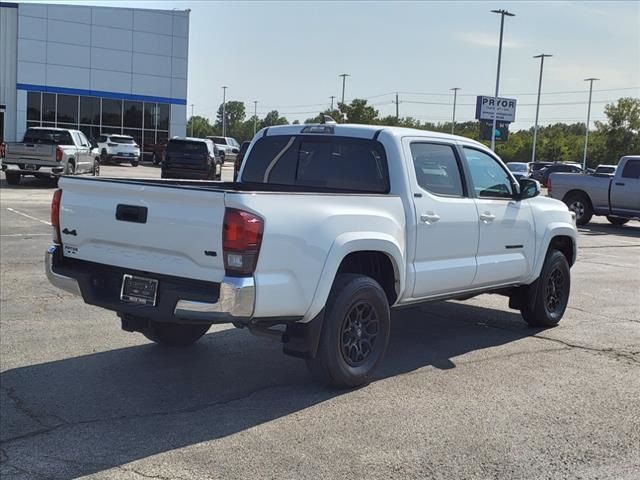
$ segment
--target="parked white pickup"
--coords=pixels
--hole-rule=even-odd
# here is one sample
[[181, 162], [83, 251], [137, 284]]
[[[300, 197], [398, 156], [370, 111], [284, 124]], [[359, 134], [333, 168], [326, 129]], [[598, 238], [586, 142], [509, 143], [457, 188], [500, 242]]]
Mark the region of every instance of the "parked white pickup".
[[562, 202], [539, 196], [539, 183], [526, 178], [518, 183], [500, 159], [480, 143], [461, 137], [416, 130], [373, 126], [324, 124], [271, 127], [256, 134], [241, 167], [238, 183], [148, 180], [62, 178], [52, 206], [56, 243], [47, 251], [47, 272], [53, 284], [83, 296], [85, 302], [118, 312], [125, 330], [139, 331], [157, 343], [189, 345], [205, 334], [211, 323], [226, 322], [283, 340], [285, 353], [306, 358], [313, 374], [323, 382], [344, 387], [368, 382], [385, 352], [389, 336], [390, 308], [440, 299], [462, 299], [489, 292], [506, 295], [531, 326], [556, 326], [566, 309], [570, 287], [570, 267], [576, 259], [576, 229], [573, 215]]

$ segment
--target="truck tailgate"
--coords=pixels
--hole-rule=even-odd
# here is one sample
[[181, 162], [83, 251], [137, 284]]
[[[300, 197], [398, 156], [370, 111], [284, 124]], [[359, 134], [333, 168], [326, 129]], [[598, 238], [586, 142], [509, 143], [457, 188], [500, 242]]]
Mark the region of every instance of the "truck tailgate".
[[222, 250], [222, 228], [224, 217], [224, 192], [181, 187], [177, 188], [170, 185], [152, 185], [141, 183], [63, 177], [59, 183], [62, 192], [60, 223], [64, 256], [134, 270], [215, 282], [221, 282], [224, 276], [224, 268]]
[[21, 161], [25, 163], [42, 164], [56, 164], [55, 157], [56, 145], [40, 144], [18, 143], [9, 143], [6, 148], [6, 161]]

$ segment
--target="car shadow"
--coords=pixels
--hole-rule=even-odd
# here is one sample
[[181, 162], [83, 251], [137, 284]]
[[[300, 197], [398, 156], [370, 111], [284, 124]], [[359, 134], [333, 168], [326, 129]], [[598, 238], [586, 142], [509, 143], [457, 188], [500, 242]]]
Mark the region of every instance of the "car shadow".
[[[229, 329], [210, 333], [190, 349], [178, 350], [145, 344], [8, 370], [0, 375], [3, 405], [0, 467], [21, 469], [35, 475], [44, 474], [57, 478], [70, 479], [99, 472], [160, 453], [228, 436], [317, 405], [349, 391], [323, 388], [311, 382], [303, 361], [283, 355], [277, 343], [254, 337], [244, 330]], [[390, 344], [377, 381], [431, 367], [444, 370], [455, 369], [457, 356], [517, 341], [538, 332], [527, 327], [518, 314], [452, 302], [394, 311]]]
[[630, 220], [627, 224], [620, 226], [610, 224], [592, 223], [578, 227], [580, 235], [593, 236], [609, 235], [614, 234], [619, 236], [635, 238], [640, 238], [640, 222], [636, 220]]
[[57, 184], [55, 180], [48, 178], [41, 178], [29, 176], [24, 176], [22, 177], [19, 185], [9, 185], [4, 176], [0, 180], [0, 188], [5, 189], [10, 189], [39, 188], [56, 188]]

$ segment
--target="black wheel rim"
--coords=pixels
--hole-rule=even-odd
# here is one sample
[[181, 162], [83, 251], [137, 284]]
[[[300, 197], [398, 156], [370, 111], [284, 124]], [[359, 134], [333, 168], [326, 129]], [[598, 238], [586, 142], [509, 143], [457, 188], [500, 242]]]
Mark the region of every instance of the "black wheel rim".
[[550, 274], [548, 278], [546, 290], [546, 308], [549, 313], [552, 314], [558, 313], [564, 306], [564, 302], [566, 297], [566, 280], [563, 271], [559, 268], [555, 268]]
[[351, 307], [344, 319], [341, 332], [341, 349], [342, 355], [346, 363], [353, 367], [358, 367], [364, 364], [370, 357], [374, 349], [379, 330], [379, 321], [375, 310], [371, 304], [366, 302], [358, 302]]

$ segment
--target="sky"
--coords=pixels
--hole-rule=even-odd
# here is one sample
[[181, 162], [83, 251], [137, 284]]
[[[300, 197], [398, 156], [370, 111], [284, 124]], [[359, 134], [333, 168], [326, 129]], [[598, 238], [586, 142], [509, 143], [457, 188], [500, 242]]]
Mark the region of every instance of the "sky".
[[241, 100], [247, 104], [247, 118], [253, 113], [253, 100], [258, 100], [257, 111], [260, 116], [275, 108], [291, 121], [312, 117], [330, 104], [330, 96], [341, 97], [342, 80], [337, 75], [347, 72], [345, 99], [366, 98], [383, 115], [395, 114], [394, 93], [398, 92], [400, 116], [410, 116], [423, 121], [441, 122], [451, 120], [453, 97], [451, 87], [459, 87], [456, 121], [473, 120], [476, 95], [493, 95], [495, 88], [500, 17], [489, 10], [505, 8], [517, 16], [505, 18], [500, 95], [517, 99], [516, 121], [511, 131], [533, 126], [540, 64], [533, 56], [542, 53], [554, 55], [545, 59], [539, 124], [585, 122], [587, 113], [588, 83], [583, 79], [595, 76], [591, 120], [604, 120], [604, 105], [623, 96], [640, 97], [640, 1], [475, 1], [471, 2], [401, 1], [97, 1], [64, 1], [50, 3], [74, 3], [129, 7], [190, 10], [188, 102], [196, 114], [213, 119], [222, 100], [222, 86], [227, 85], [227, 100]]

